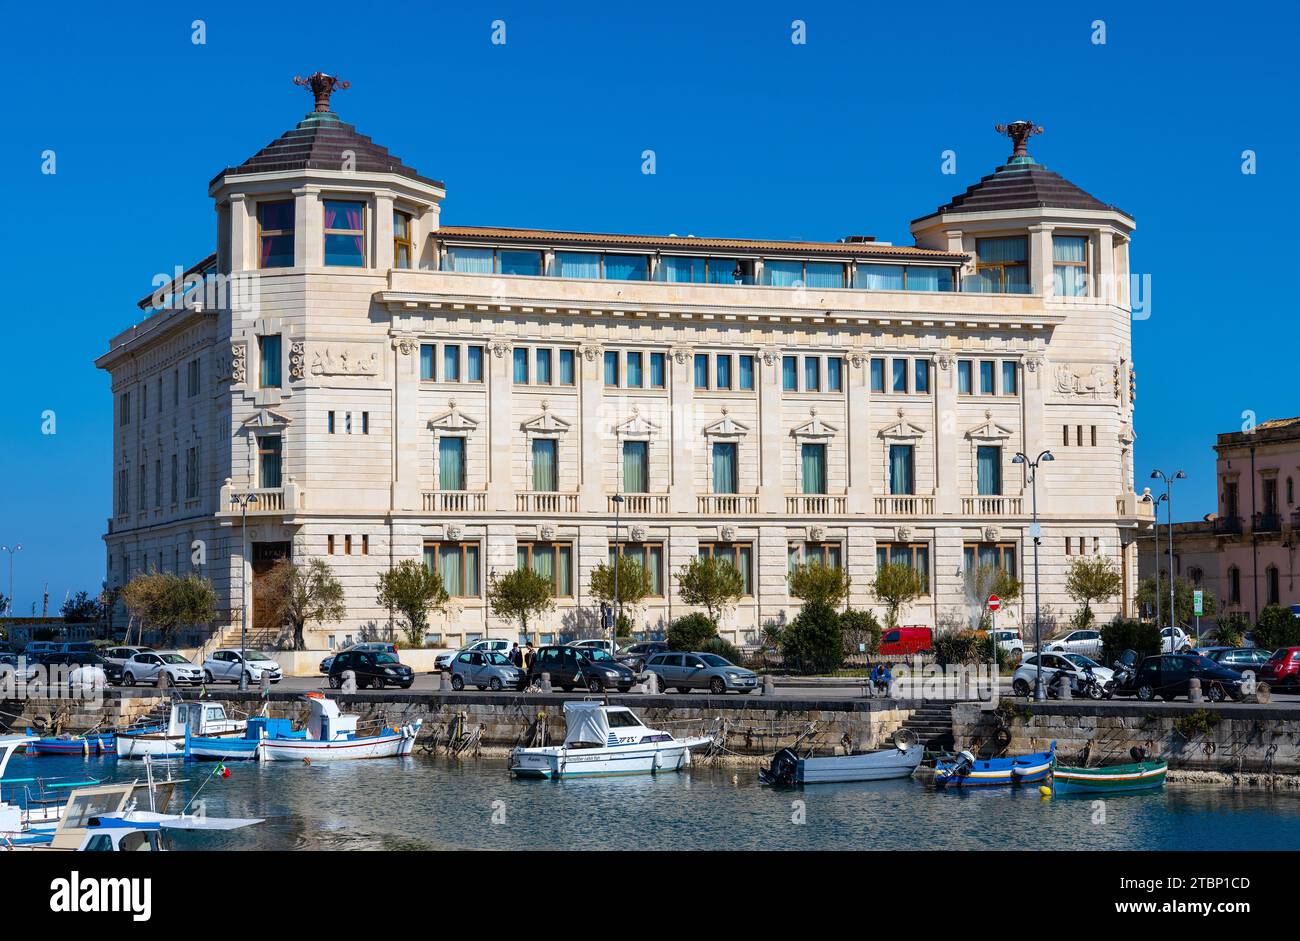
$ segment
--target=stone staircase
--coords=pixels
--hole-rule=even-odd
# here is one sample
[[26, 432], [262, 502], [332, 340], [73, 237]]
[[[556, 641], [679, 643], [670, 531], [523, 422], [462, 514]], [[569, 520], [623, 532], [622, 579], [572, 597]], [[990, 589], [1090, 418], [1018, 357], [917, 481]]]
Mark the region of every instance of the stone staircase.
[[917, 737], [921, 744], [931, 750], [951, 750], [953, 733], [952, 714], [953, 701], [929, 702], [920, 704], [908, 719], [902, 723], [901, 728], [913, 732]]

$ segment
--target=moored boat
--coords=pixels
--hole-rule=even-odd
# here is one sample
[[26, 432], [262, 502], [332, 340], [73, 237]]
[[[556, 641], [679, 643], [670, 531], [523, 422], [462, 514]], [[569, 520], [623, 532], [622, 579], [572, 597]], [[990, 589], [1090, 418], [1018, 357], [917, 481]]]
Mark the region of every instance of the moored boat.
[[936, 760], [934, 782], [937, 787], [1007, 786], [1042, 782], [1051, 774], [1055, 756], [1056, 741], [1053, 741], [1048, 751], [1019, 756], [981, 760], [976, 760], [969, 751], [963, 751], [952, 761]]
[[142, 758], [146, 756], [178, 756], [183, 753], [187, 736], [207, 738], [238, 738], [243, 735], [247, 724], [245, 720], [232, 719], [228, 717], [222, 704], [210, 702], [180, 702], [172, 705], [169, 721], [166, 727], [156, 726], [128, 730], [117, 733], [117, 753], [120, 758]]
[[628, 707], [606, 705], [592, 701], [564, 702], [566, 734], [563, 744], [555, 746], [517, 747], [510, 754], [510, 771], [517, 776], [555, 779], [584, 776], [609, 776], [667, 772], [675, 772], [689, 765], [691, 760], [690, 749], [712, 743], [711, 736], [678, 739], [668, 732], [648, 728]]
[[359, 716], [341, 713], [336, 702], [319, 693], [308, 693], [305, 697], [310, 703], [311, 711], [304, 734], [291, 737], [263, 738], [257, 746], [262, 760], [300, 761], [307, 760], [311, 762], [408, 756], [412, 753], [423, 719], [417, 719], [398, 728], [382, 727], [373, 735], [358, 734]]
[[1053, 767], [1053, 789], [1056, 794], [1093, 793], [1125, 793], [1158, 789], [1164, 786], [1168, 764], [1165, 760], [1149, 760], [1114, 765], [1088, 768], [1059, 766]]
[[925, 751], [916, 741], [914, 736], [901, 736], [896, 739], [894, 747], [836, 756], [799, 758], [793, 750], [787, 748], [778, 752], [768, 769], [760, 769], [759, 778], [762, 783], [779, 786], [794, 786], [806, 784], [866, 782], [910, 777], [920, 764]]
[[259, 716], [249, 719], [243, 735], [239, 737], [191, 737], [185, 742], [184, 753], [186, 758], [197, 760], [260, 760], [263, 742], [274, 740], [307, 740], [307, 730], [294, 730], [291, 720], [284, 718], [271, 718]]
[[27, 745], [26, 754], [34, 756], [55, 755], [79, 755], [85, 757], [116, 754], [116, 739], [114, 734], [69, 735], [41, 738]]

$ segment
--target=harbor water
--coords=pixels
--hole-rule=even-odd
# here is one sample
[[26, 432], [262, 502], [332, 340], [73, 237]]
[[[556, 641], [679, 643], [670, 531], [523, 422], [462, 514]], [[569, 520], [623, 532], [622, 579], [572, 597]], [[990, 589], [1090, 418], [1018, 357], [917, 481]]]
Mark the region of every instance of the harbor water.
[[[171, 810], [204, 808], [212, 816], [264, 817], [265, 824], [231, 833], [176, 836], [175, 849], [435, 850], [440, 849], [772, 850], [1015, 849], [1168, 850], [1291, 849], [1300, 844], [1300, 789], [1269, 791], [1171, 783], [1164, 790], [1097, 801], [1085, 796], [1043, 799], [1036, 788], [938, 792], [920, 779], [775, 790], [758, 785], [755, 769], [698, 765], [681, 774], [554, 781], [511, 779], [503, 759], [456, 760], [418, 755], [411, 758], [307, 765], [292, 763], [230, 763], [227, 778], [211, 763], [184, 764]], [[19, 756], [10, 763], [3, 790], [7, 800], [13, 792], [8, 779], [81, 775], [112, 782], [144, 779], [140, 761]]]

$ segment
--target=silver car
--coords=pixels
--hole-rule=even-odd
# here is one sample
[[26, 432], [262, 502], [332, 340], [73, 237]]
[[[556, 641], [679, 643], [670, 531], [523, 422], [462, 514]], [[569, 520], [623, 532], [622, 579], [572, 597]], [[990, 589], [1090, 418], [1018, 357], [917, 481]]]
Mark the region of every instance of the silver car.
[[124, 686], [133, 686], [138, 683], [154, 684], [161, 673], [165, 672], [171, 685], [200, 685], [203, 681], [203, 673], [201, 669], [179, 653], [173, 652], [144, 652], [133, 655], [123, 666], [122, 681]]
[[272, 684], [281, 682], [282, 674], [280, 666], [275, 660], [258, 650], [245, 650], [242, 658], [239, 649], [220, 649], [213, 652], [204, 663], [204, 679], [208, 684], [224, 681], [238, 683], [243, 673], [247, 674], [250, 683], [261, 684], [264, 674]]
[[758, 677], [754, 672], [736, 665], [716, 654], [704, 652], [668, 652], [654, 655], [647, 660], [645, 670], [658, 676], [660, 688], [676, 688], [679, 693], [686, 693], [694, 689], [706, 689], [712, 694], [721, 695], [731, 690], [744, 694], [753, 691], [758, 685]]
[[454, 690], [463, 690], [466, 684], [475, 685], [479, 690], [488, 689], [499, 691], [506, 688], [517, 689], [523, 687], [524, 673], [500, 653], [489, 651], [463, 651], [456, 656], [451, 664], [451, 683]]

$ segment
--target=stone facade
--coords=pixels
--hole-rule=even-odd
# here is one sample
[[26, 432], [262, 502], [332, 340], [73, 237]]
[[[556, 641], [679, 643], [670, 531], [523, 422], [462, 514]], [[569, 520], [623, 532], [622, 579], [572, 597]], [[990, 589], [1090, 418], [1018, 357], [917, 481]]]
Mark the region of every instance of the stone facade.
[[[1106, 553], [1125, 574], [1128, 600], [1136, 584], [1135, 536], [1151, 512], [1132, 491], [1133, 395], [1128, 286], [1131, 217], [1086, 197], [1007, 208], [949, 206], [913, 222], [914, 247], [853, 239], [826, 243], [622, 236], [442, 226], [443, 185], [379, 158], [331, 169], [321, 159], [294, 162], [282, 142], [314, 134], [347, 149], [350, 130], [329, 113], [310, 116], [262, 157], [221, 173], [208, 188], [217, 209], [217, 253], [158, 294], [176, 293], [186, 278], [228, 288], [211, 303], [140, 302], [146, 319], [116, 337], [97, 364], [109, 372], [117, 402], [113, 463], [116, 500], [106, 539], [110, 585], [146, 569], [200, 570], [217, 585], [224, 626], [236, 627], [246, 606], [262, 641], [274, 634], [241, 588], [279, 556], [326, 559], [347, 589], [345, 621], [309, 627], [316, 647], [386, 632], [391, 616], [374, 602], [377, 574], [399, 560], [428, 557], [461, 582], [446, 613], [435, 616], [429, 642], [451, 646], [483, 635], [514, 636], [515, 628], [490, 616], [483, 599], [486, 580], [526, 559], [537, 568], [569, 570], [553, 615], [533, 631], [534, 643], [589, 631], [598, 619], [587, 578], [616, 542], [654, 562], [659, 591], [633, 618], [637, 631], [655, 633], [686, 612], [672, 575], [699, 552], [725, 553], [746, 567], [748, 591], [721, 626], [725, 637], [754, 644], [760, 627], [798, 613], [785, 581], [791, 558], [831, 557], [852, 574], [852, 605], [869, 608], [878, 552], [898, 552], [925, 568], [927, 595], [902, 613], [902, 623], [931, 625], [967, 608], [962, 573], [966, 549], [990, 552], [1032, 579], [1031, 485], [1015, 454], [1055, 453], [1037, 480], [1042, 603], [1064, 608], [1064, 576], [1075, 554]], [[1020, 288], [989, 291], [995, 238], [1023, 246]], [[1077, 241], [1087, 288], [1062, 297], [1055, 236]], [[646, 454], [638, 492], [628, 492], [627, 445]], [[645, 259], [643, 279], [610, 277], [613, 259]], [[999, 170], [999, 181], [1042, 168], [1020, 155]], [[708, 277], [680, 280], [682, 261], [713, 265]], [[1129, 603], [1119, 598], [1098, 612], [1104, 619]], [[999, 616], [1019, 623], [1019, 604]]]

